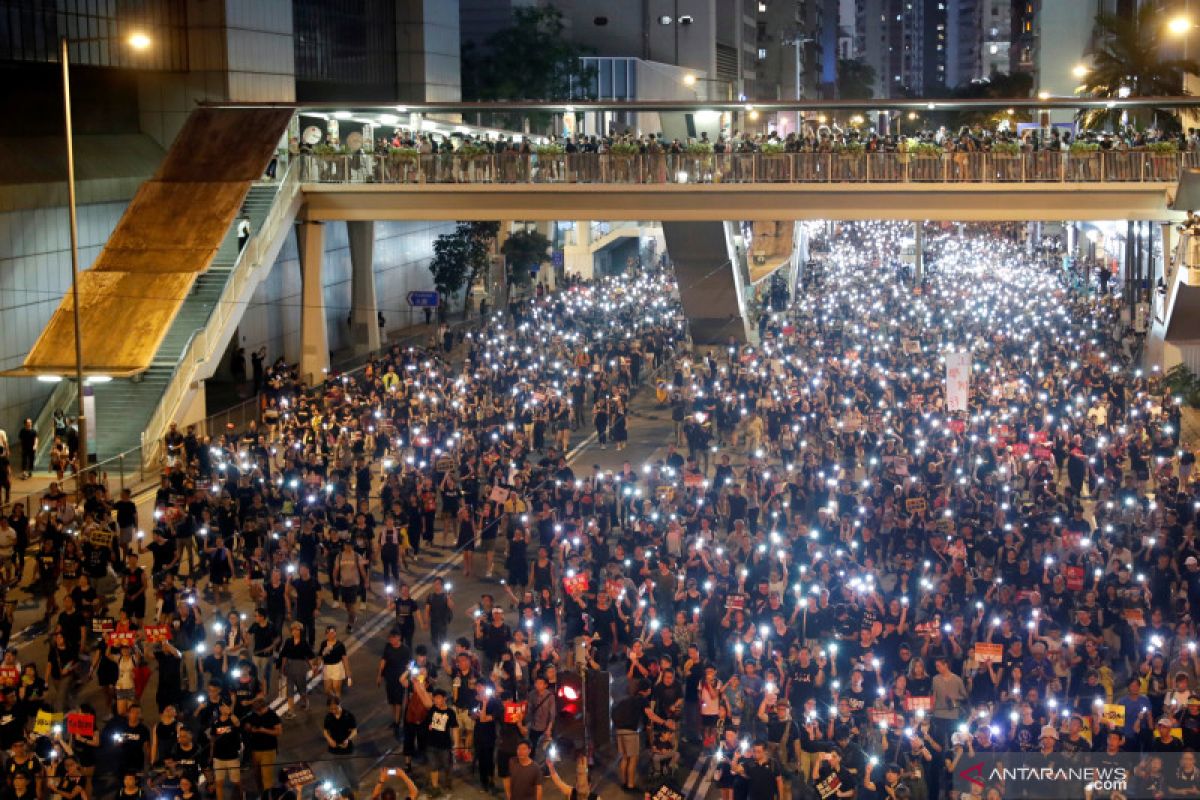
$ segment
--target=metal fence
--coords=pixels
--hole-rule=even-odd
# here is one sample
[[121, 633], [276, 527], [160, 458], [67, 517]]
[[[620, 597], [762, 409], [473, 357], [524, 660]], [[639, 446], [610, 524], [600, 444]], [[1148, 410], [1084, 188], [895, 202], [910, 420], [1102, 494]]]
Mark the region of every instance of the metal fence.
[[642, 154], [629, 156], [591, 153], [544, 156], [511, 153], [471, 156], [443, 153], [403, 157], [368, 153], [319, 155], [307, 154], [302, 157], [300, 180], [307, 183], [368, 183], [401, 184], [445, 183], [530, 184], [587, 183], [591, 184], [804, 183], [1015, 183], [1176, 182], [1183, 169], [1200, 167], [1199, 152], [1103, 151], [1078, 153], [1045, 151], [1016, 154], [969, 152], [933, 154], [845, 152], [829, 153]]

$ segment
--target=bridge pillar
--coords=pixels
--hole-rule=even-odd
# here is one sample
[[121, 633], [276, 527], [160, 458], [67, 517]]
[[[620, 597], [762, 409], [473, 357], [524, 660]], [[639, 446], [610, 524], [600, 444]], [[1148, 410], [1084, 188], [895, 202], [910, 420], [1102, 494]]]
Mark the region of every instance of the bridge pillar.
[[352, 349], [357, 357], [379, 350], [381, 346], [381, 332], [378, 322], [378, 308], [373, 259], [375, 225], [374, 221], [349, 221], [347, 227], [352, 271], [350, 328]]
[[731, 340], [741, 345], [750, 340], [740, 273], [735, 260], [737, 255], [727, 235], [725, 223], [720, 221], [699, 222], [663, 222], [663, 231], [666, 249], [674, 266], [684, 312], [688, 320], [693, 343], [700, 345], [723, 345]]
[[924, 267], [923, 234], [923, 221], [917, 220], [913, 222], [914, 228], [914, 284], [919, 286], [923, 283]]
[[301, 305], [301, 353], [299, 369], [301, 379], [312, 386], [324, 381], [330, 365], [323, 283], [323, 263], [325, 243], [325, 231], [322, 222], [305, 220], [298, 222], [296, 229], [302, 284]]

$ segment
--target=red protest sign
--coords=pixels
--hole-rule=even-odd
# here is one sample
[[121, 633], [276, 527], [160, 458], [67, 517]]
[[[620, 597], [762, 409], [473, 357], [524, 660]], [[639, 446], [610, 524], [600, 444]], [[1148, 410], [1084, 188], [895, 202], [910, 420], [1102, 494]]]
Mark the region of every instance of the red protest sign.
[[1043, 431], [1038, 431], [1030, 434], [1029, 438], [1032, 443], [1036, 445], [1044, 445], [1048, 440], [1048, 434]]
[[705, 480], [703, 474], [693, 473], [684, 474], [684, 486], [687, 488], [702, 488]]
[[116, 647], [133, 646], [136, 641], [137, 633], [134, 631], [112, 631], [105, 636], [109, 647]]
[[732, 610], [743, 610], [745, 605], [745, 595], [741, 594], [731, 594], [727, 596], [726, 608]]
[[94, 736], [95, 724], [95, 716], [91, 714], [79, 713], [68, 713], [66, 716], [66, 725], [68, 734], [88, 738]]
[[1052, 451], [1044, 447], [1034, 447], [1033, 452], [1034, 457], [1039, 460], [1052, 460], [1053, 456]]
[[1017, 442], [1012, 445], [1012, 450], [1015, 457], [1022, 458], [1029, 452], [1029, 445], [1022, 442]]
[[910, 696], [905, 699], [904, 704], [906, 711], [915, 711], [919, 710], [932, 711], [932, 696]]
[[10, 666], [4, 665], [0, 665], [0, 686], [16, 686], [20, 678], [20, 669], [17, 665]]
[[563, 581], [565, 591], [569, 594], [573, 594], [576, 592], [586, 592], [588, 589], [588, 574], [580, 572], [573, 575], [564, 576]]
[[1084, 590], [1084, 577], [1085, 575], [1083, 567], [1076, 565], [1071, 565], [1064, 567], [1063, 572], [1068, 591], [1077, 592]]
[[966, 425], [966, 421], [955, 419], [948, 422], [948, 427], [956, 434], [961, 434], [965, 431]]
[[143, 630], [147, 642], [152, 643], [156, 643], [169, 641], [170, 637], [170, 626], [165, 624], [159, 625], [147, 625]]
[[525, 713], [526, 704], [523, 702], [504, 701], [504, 722], [510, 724], [517, 724], [522, 721]]

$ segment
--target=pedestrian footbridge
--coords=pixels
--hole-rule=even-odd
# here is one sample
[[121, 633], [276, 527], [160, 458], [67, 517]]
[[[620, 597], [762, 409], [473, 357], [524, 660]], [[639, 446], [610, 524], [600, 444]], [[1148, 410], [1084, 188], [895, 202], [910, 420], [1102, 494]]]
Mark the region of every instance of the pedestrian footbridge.
[[[78, 280], [82, 372], [96, 378], [95, 396], [105, 418], [95, 450], [110, 455], [142, 444], [141, 460], [155, 464], [162, 434], [212, 375], [255, 289], [269, 271], [287, 235], [297, 235], [303, 277], [302, 374], [318, 382], [329, 362], [321, 294], [324, 221], [348, 221], [352, 254], [371, 273], [370, 223], [377, 220], [661, 220], [696, 342], [717, 342], [747, 337], [743, 286], [758, 279], [737, 245], [739, 223], [815, 219], [979, 220], [1170, 219], [1169, 201], [1181, 172], [1191, 167], [1194, 154], [1134, 152], [939, 155], [930, 159], [901, 153], [683, 154], [474, 155], [358, 152], [296, 155], [282, 159], [272, 180], [261, 177], [296, 113], [294, 108], [201, 108], [192, 114], [155, 176], [141, 187], [94, 265]], [[49, 427], [49, 410], [73, 403], [75, 362], [73, 305], [68, 293], [19, 369], [7, 374], [60, 381], [39, 423]], [[249, 239], [239, 242], [238, 222], [250, 221]], [[1170, 304], [1192, 302], [1173, 288]]]

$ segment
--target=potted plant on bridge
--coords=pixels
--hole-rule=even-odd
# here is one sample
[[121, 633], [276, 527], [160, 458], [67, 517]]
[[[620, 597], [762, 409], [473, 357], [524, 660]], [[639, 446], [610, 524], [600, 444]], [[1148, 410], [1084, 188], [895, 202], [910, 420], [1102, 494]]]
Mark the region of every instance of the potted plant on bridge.
[[993, 179], [999, 181], [1019, 181], [1021, 176], [1021, 148], [1019, 143], [1014, 141], [997, 141], [992, 144], [990, 155]]
[[1066, 163], [1069, 179], [1078, 181], [1083, 180], [1098, 180], [1100, 176], [1100, 148], [1097, 142], [1074, 140], [1069, 147], [1069, 156]]
[[388, 151], [388, 164], [400, 182], [412, 182], [420, 156], [420, 150], [414, 147], [391, 147]]
[[712, 143], [706, 140], [694, 140], [688, 142], [685, 149], [687, 166], [686, 173], [694, 178], [696, 182], [703, 182], [711, 177], [712, 164], [714, 151]]
[[1178, 144], [1172, 140], [1161, 140], [1146, 144], [1145, 150], [1148, 154], [1148, 177], [1152, 180], [1178, 180]]
[[776, 140], [770, 140], [763, 143], [760, 148], [762, 164], [761, 174], [764, 180], [773, 182], [786, 180], [787, 175], [785, 146], [783, 142]]
[[906, 151], [910, 159], [909, 168], [910, 179], [920, 181], [943, 180], [944, 176], [943, 162], [944, 148], [934, 142], [911, 139], [907, 141]]
[[539, 182], [556, 181], [561, 180], [565, 172], [564, 166], [565, 148], [563, 143], [552, 141], [535, 145], [534, 152], [537, 158], [537, 171], [535, 181]]

